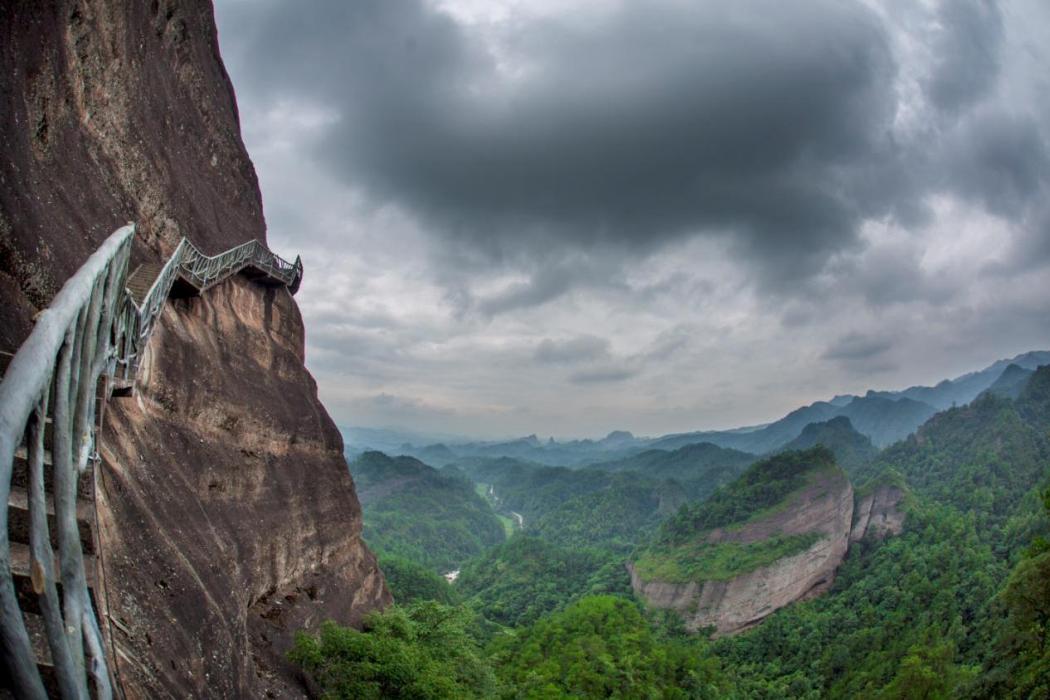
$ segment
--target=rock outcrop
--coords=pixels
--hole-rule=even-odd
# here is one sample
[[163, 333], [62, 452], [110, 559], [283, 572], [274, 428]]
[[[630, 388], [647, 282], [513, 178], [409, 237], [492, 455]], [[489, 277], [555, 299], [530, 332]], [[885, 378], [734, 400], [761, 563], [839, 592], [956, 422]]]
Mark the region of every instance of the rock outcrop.
[[879, 484], [859, 496], [854, 513], [854, 520], [850, 537], [852, 543], [869, 536], [877, 540], [881, 540], [890, 535], [900, 534], [904, 529], [905, 513], [901, 506], [906, 494], [901, 487], [891, 484]]
[[798, 600], [819, 594], [831, 586], [836, 570], [848, 551], [854, 504], [853, 489], [847, 477], [839, 468], [821, 470], [813, 475], [805, 486], [791, 494], [781, 506], [770, 509], [769, 513], [744, 523], [715, 529], [701, 535], [703, 543], [710, 545], [729, 543], [747, 545], [769, 541], [776, 537], [807, 536], [811, 542], [802, 550], [729, 578], [673, 582], [643, 578], [635, 564], [629, 565], [633, 590], [651, 606], [677, 611], [682, 617], [688, 630], [697, 630], [713, 627], [716, 635], [731, 634], [751, 627], [776, 610]]
[[[315, 384], [303, 365], [303, 324], [289, 291], [234, 278], [197, 297], [170, 302], [153, 335], [136, 396], [110, 400], [102, 435], [102, 461], [95, 481], [99, 545], [100, 615], [116, 680], [128, 697], [283, 697], [303, 694], [284, 658], [292, 631], [331, 618], [348, 624], [391, 600], [373, 557], [360, 539], [361, 515], [336, 428], [317, 399]], [[132, 264], [162, 260], [184, 235], [211, 255], [252, 238], [266, 241], [261, 198], [253, 169], [241, 141], [233, 92], [220, 60], [211, 5], [205, 0], [134, 2], [61, 0], [49, 3], [10, 3], [0, 14], [0, 286], [0, 350], [15, 350], [31, 329], [33, 316], [110, 232], [129, 220], [139, 224]]]
[[888, 469], [855, 493], [845, 472], [836, 463], [832, 451], [821, 445], [808, 450], [785, 452], [752, 465], [739, 479], [716, 493], [709, 501], [681, 512], [665, 524], [659, 537], [627, 566], [635, 593], [653, 607], [677, 611], [690, 631], [712, 629], [715, 636], [735, 633], [750, 628], [781, 607], [828, 591], [851, 543], [867, 538], [877, 541], [903, 532], [908, 491], [900, 474]]

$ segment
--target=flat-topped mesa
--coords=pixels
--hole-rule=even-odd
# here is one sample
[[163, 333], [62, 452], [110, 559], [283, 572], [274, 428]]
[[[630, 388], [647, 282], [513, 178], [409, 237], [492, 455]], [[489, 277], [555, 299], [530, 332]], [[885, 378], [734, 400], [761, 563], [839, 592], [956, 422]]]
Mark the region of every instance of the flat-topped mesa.
[[735, 482], [717, 492], [709, 501], [683, 510], [665, 525], [659, 539], [628, 565], [634, 591], [654, 607], [672, 609], [680, 614], [689, 630], [713, 628], [716, 636], [748, 629], [779, 608], [827, 590], [848, 550], [854, 503], [852, 486], [828, 450], [820, 447], [805, 451], [784, 453], [755, 464]]

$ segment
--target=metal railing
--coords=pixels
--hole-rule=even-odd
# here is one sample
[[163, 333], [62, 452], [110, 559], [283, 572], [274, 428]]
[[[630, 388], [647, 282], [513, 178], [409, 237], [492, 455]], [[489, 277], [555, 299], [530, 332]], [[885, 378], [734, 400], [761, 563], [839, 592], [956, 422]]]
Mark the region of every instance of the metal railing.
[[[148, 340], [176, 279], [182, 279], [202, 291], [250, 266], [296, 291], [302, 276], [301, 259], [289, 264], [254, 240], [213, 257], [206, 256], [184, 238], [165, 264], [139, 305], [125, 287], [134, 225], [130, 224], [114, 232], [59, 291], [49, 307], [38, 315], [32, 332], [13, 357], [0, 385], [0, 530], [0, 644], [13, 691], [20, 698], [43, 698], [47, 695], [18, 600], [11, 567], [8, 515], [16, 454], [27, 461], [31, 588], [39, 603], [59, 693], [64, 698], [87, 699], [89, 677], [99, 698], [112, 698], [112, 686], [99, 625], [90, 598], [77, 519], [76, 501], [79, 478], [98, 460], [95, 437], [97, 391], [101, 376], [120, 377], [133, 383]], [[52, 489], [58, 548], [58, 572], [49, 529], [44, 470], [49, 455], [53, 472]], [[46, 423], [52, 423], [50, 455], [45, 448]]]
[[190, 282], [199, 290], [203, 291], [232, 274], [249, 266], [254, 267], [288, 286], [295, 293], [302, 276], [302, 260], [297, 256], [295, 263], [289, 263], [273, 253], [265, 246], [256, 240], [249, 241], [213, 257], [206, 256], [184, 238], [179, 248], [183, 248], [180, 272], [186, 280]]
[[165, 264], [140, 303], [136, 304], [129, 292], [126, 296], [125, 312], [129, 332], [125, 340], [126, 347], [118, 359], [120, 377], [133, 381], [155, 323], [176, 280], [180, 279], [202, 292], [250, 266], [289, 288], [294, 295], [302, 279], [303, 268], [300, 256], [291, 264], [275, 254], [257, 240], [248, 241], [216, 256], [207, 256], [184, 237]]
[[[88, 592], [76, 512], [77, 482], [94, 451], [93, 426], [98, 379], [112, 357], [114, 329], [124, 324], [117, 311], [125, 295], [125, 283], [134, 225], [128, 225], [113, 233], [61, 289], [50, 306], [38, 315], [33, 331], [14, 356], [0, 384], [0, 500], [4, 511], [0, 523], [0, 638], [13, 689], [18, 697], [43, 698], [47, 697], [18, 601], [10, 566], [8, 508], [16, 449], [24, 442], [29, 469], [30, 546], [33, 593], [38, 597], [59, 690], [63, 698], [88, 698], [87, 673], [91, 675], [100, 698], [112, 695], [101, 635]], [[59, 571], [55, 573], [44, 486], [45, 424], [49, 417], [53, 425], [51, 451], [55, 521], [59, 551]], [[62, 582], [61, 606], [56, 583]]]

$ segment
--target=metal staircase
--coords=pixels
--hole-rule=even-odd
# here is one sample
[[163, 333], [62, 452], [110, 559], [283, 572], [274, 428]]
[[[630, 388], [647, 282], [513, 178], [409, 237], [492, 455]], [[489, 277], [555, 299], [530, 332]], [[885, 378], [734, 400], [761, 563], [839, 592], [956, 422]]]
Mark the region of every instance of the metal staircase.
[[5, 689], [20, 698], [111, 698], [113, 690], [95, 594], [97, 537], [94, 508], [96, 439], [107, 397], [131, 390], [154, 325], [176, 284], [180, 293], [198, 294], [240, 272], [261, 284], [286, 286], [294, 295], [302, 278], [301, 259], [288, 263], [254, 240], [215, 256], [206, 256], [185, 238], [163, 264], [142, 264], [129, 278], [127, 270], [135, 227], [131, 223], [112, 234], [61, 289], [47, 309], [38, 314], [33, 331], [14, 356], [0, 353], [0, 497], [5, 512], [0, 520], [0, 651], [3, 657], [0, 698]]

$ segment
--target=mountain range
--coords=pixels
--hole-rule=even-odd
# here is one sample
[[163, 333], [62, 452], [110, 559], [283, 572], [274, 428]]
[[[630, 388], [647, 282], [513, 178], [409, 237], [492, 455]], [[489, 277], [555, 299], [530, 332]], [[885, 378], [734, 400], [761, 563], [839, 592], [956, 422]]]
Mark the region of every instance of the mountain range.
[[914, 386], [898, 391], [868, 391], [863, 396], [846, 394], [798, 408], [776, 421], [767, 424], [720, 431], [699, 431], [648, 438], [635, 436], [627, 431], [617, 430], [598, 440], [543, 441], [535, 435], [504, 441], [473, 441], [446, 435], [436, 442], [420, 435], [401, 431], [354, 428], [343, 428], [349, 454], [358, 454], [371, 449], [414, 456], [436, 467], [470, 457], [512, 457], [545, 465], [578, 467], [629, 459], [649, 450], [671, 452], [690, 445], [706, 443], [723, 448], [758, 455], [776, 452], [798, 438], [809, 424], [827, 422], [838, 417], [845, 417], [857, 432], [869, 438], [875, 447], [882, 448], [908, 436], [937, 412], [955, 405], [965, 405], [988, 389], [1006, 396], [1015, 393], [1034, 369], [1050, 363], [1050, 351], [1031, 351], [1012, 358], [999, 360], [980, 370], [942, 381], [933, 386]]

